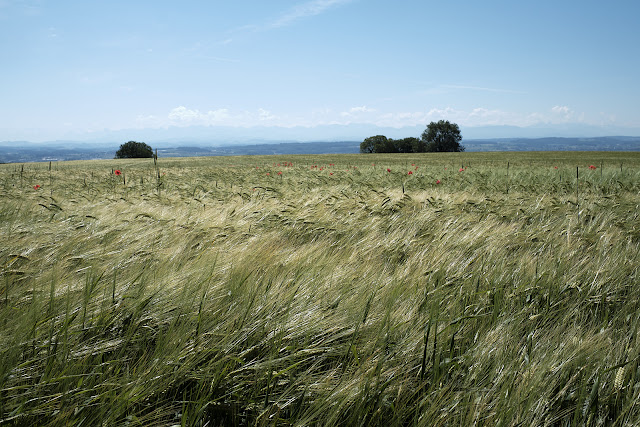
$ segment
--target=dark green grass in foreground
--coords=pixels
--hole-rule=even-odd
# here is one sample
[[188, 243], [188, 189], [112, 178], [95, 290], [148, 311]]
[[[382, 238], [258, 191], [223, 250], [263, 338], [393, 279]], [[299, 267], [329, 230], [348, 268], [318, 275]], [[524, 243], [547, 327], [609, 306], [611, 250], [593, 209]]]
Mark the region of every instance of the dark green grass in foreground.
[[464, 153], [455, 155], [359, 155], [160, 159], [158, 171], [151, 160], [98, 161], [0, 166], [0, 423], [7, 425], [499, 425], [635, 425], [640, 423], [639, 319], [640, 211], [640, 153]]

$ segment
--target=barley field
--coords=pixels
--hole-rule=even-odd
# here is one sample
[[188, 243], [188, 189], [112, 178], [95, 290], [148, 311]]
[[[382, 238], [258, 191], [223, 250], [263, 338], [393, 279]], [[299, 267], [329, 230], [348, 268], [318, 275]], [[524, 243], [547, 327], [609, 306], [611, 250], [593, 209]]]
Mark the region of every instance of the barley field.
[[114, 160], [0, 165], [0, 425], [166, 426], [279, 425], [525, 426], [640, 425], [640, 152], [539, 153], [528, 152], [385, 155], [252, 156]]

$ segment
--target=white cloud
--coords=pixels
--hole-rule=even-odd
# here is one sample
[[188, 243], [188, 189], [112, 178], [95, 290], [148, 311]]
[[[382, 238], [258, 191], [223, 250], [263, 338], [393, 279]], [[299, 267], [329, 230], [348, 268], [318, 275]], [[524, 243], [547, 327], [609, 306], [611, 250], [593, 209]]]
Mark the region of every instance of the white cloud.
[[551, 111], [556, 114], [562, 114], [566, 115], [571, 113], [571, 109], [569, 107], [565, 106], [556, 106], [552, 107]]
[[574, 121], [584, 121], [584, 113], [579, 114], [577, 115], [572, 109], [567, 106], [555, 106], [551, 108], [552, 116], [549, 121], [557, 123], [559, 121], [563, 123]]
[[326, 107], [307, 111], [298, 111], [294, 113], [273, 112], [265, 108], [259, 108], [255, 110], [233, 110], [226, 108], [221, 108], [202, 111], [184, 106], [178, 106], [164, 115], [139, 116], [136, 121], [139, 127], [194, 126], [232, 126], [237, 127], [268, 126], [291, 127], [297, 126], [310, 127], [329, 124], [344, 125], [358, 123], [398, 128], [408, 126], [426, 125], [432, 121], [447, 120], [457, 123], [462, 126], [500, 126], [504, 125], [525, 127], [537, 124], [557, 124], [575, 122], [585, 123], [584, 113], [577, 113], [565, 106], [556, 106], [544, 112], [517, 112], [479, 106], [471, 109], [458, 109], [450, 106], [414, 111], [384, 111], [364, 105], [352, 107], [345, 111], [333, 110]]
[[269, 111], [261, 108], [259, 109], [258, 110], [258, 119], [261, 121], [270, 121], [278, 118], [278, 117], [274, 115]]
[[366, 106], [360, 106], [356, 107], [351, 107], [348, 111], [344, 111], [340, 113], [340, 116], [345, 117], [353, 118], [358, 117], [362, 117], [369, 113], [375, 112], [376, 110], [368, 107]]
[[14, 0], [0, 0], [0, 18], [6, 18], [5, 11], [9, 13], [14, 12], [18, 14], [29, 16], [37, 16], [42, 14], [42, 7], [41, 2], [35, 1], [26, 1], [22, 0], [18, 1]]
[[464, 126], [480, 126], [503, 125], [527, 126], [544, 121], [545, 116], [537, 113], [523, 114], [496, 109], [490, 109], [482, 107], [474, 108], [470, 110], [462, 110], [449, 107], [442, 108], [434, 108], [424, 111], [384, 113], [378, 116], [374, 123], [381, 126], [397, 127], [423, 125], [432, 121], [445, 120], [452, 121]]
[[334, 7], [351, 2], [352, 0], [313, 0], [302, 3], [300, 3], [282, 13], [274, 19], [265, 23], [256, 25], [252, 24], [244, 25], [239, 27], [234, 30], [236, 32], [255, 32], [271, 30], [291, 25], [301, 19], [314, 16], [319, 15]]
[[441, 85], [440, 87], [444, 89], [470, 90], [475, 91], [491, 92], [502, 93], [521, 94], [525, 94], [526, 92], [508, 89], [497, 88], [483, 87], [474, 86], [466, 85]]
[[189, 109], [183, 106], [180, 106], [170, 111], [168, 115], [168, 118], [171, 124], [178, 126], [203, 125], [225, 124], [225, 122], [231, 118], [228, 110], [224, 108], [215, 110], [211, 110], [205, 113], [202, 113], [198, 110]]
[[373, 112], [376, 110], [365, 106], [360, 106], [362, 107], [354, 107], [349, 110], [352, 113], [365, 112]]
[[277, 28], [289, 25], [300, 19], [312, 16], [318, 15], [335, 6], [350, 2], [351, 0], [315, 0], [296, 5], [291, 9], [280, 16], [266, 27], [269, 28]]
[[557, 106], [552, 108], [550, 112], [517, 112], [481, 107], [477, 107], [470, 110], [463, 110], [450, 107], [435, 108], [422, 112], [396, 112], [379, 115], [375, 120], [376, 124], [395, 127], [408, 126], [413, 126], [443, 119], [452, 121], [465, 126], [497, 126], [504, 125], [525, 127], [541, 123], [561, 123], [576, 122], [585, 123], [585, 114], [576, 112], [565, 106]]
[[165, 124], [161, 119], [154, 115], [139, 115], [135, 121], [135, 128], [156, 128], [163, 127]]
[[201, 119], [202, 115], [198, 110], [190, 110], [183, 106], [178, 107], [173, 109], [168, 115], [169, 120], [180, 124], [184, 124], [188, 125], [197, 120]]
[[221, 125], [222, 126], [240, 126], [242, 127], [253, 126], [259, 123], [264, 125], [266, 121], [270, 124], [279, 118], [268, 110], [261, 108], [254, 112], [244, 111], [233, 113], [229, 109], [223, 108], [202, 112], [197, 109], [190, 109], [182, 105], [171, 110], [167, 115], [168, 125], [183, 127], [196, 125], [205, 126]]

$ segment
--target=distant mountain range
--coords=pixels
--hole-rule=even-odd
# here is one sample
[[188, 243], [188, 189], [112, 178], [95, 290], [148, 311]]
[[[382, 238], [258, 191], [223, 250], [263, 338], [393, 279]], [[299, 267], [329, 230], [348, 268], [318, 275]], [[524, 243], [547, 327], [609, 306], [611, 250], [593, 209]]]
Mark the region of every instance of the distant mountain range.
[[[253, 126], [249, 127], [217, 126], [173, 126], [158, 128], [107, 130], [79, 133], [69, 133], [57, 138], [51, 144], [62, 143], [68, 145], [67, 141], [80, 142], [88, 144], [119, 144], [132, 140], [145, 142], [154, 147], [205, 146], [254, 145], [268, 143], [330, 141], [360, 141], [372, 135], [384, 135], [391, 138], [420, 137], [421, 133], [426, 129], [426, 125], [398, 127], [385, 127], [363, 123], [284, 127], [280, 126]], [[565, 137], [570, 138], [589, 138], [616, 135], [640, 136], [640, 127], [627, 127], [607, 125], [598, 126], [579, 123], [571, 123], [555, 124], [542, 123], [525, 127], [511, 126], [460, 126], [463, 139], [528, 138]], [[12, 139], [2, 135], [15, 135], [10, 130], [0, 127], [0, 141]], [[33, 142], [42, 142], [42, 139], [28, 139]]]
[[[215, 144], [210, 141], [167, 141], [149, 144], [157, 150], [160, 157], [217, 156], [232, 155], [261, 155], [358, 153], [361, 140], [341, 141], [313, 141], [309, 142], [289, 141], [271, 141], [257, 140], [241, 143]], [[566, 138], [562, 137], [528, 138], [503, 138], [463, 139], [462, 143], [468, 151], [640, 151], [640, 137], [630, 136], [603, 136], [599, 137]], [[39, 143], [20, 141], [0, 142], [0, 163], [16, 163], [54, 161], [99, 159], [113, 159], [120, 144], [114, 142], [92, 143], [73, 141], [58, 141]]]

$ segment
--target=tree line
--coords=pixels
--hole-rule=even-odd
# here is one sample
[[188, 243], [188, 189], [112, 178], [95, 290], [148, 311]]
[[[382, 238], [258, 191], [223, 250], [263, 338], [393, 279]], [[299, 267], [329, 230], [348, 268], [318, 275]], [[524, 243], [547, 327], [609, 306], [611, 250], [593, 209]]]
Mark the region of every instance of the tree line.
[[410, 137], [399, 139], [388, 138], [383, 135], [372, 136], [365, 139], [360, 145], [360, 153], [410, 153], [433, 152], [462, 152], [465, 148], [460, 143], [462, 138], [458, 124], [443, 120], [436, 122], [431, 122], [423, 132], [420, 138]]

